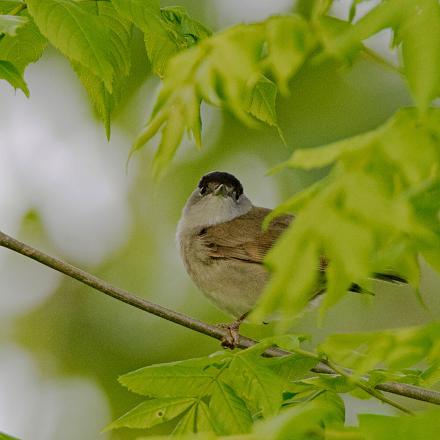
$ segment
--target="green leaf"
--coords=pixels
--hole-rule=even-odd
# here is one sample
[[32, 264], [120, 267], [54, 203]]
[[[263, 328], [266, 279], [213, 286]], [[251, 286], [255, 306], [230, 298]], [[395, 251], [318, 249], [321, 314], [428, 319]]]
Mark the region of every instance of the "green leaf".
[[426, 112], [430, 103], [440, 92], [440, 6], [437, 0], [392, 0], [381, 2], [367, 14], [352, 26], [347, 27], [344, 31], [325, 40], [326, 49], [331, 55], [345, 58], [361, 48], [360, 42], [386, 28], [392, 28], [395, 34], [395, 41], [402, 44], [404, 68], [415, 101], [422, 113]]
[[281, 92], [285, 95], [289, 94], [288, 82], [304, 63], [308, 55], [313, 49], [316, 43], [309, 26], [307, 22], [299, 16], [279, 16], [277, 17], [271, 17], [266, 23], [268, 54], [264, 61], [265, 65], [269, 71], [273, 72], [278, 86]]
[[218, 427], [219, 433], [224, 435], [231, 434], [244, 433], [249, 432], [252, 424], [252, 417], [245, 403], [235, 392], [230, 386], [218, 380], [212, 392], [209, 408], [213, 418], [214, 422]]
[[274, 371], [264, 365], [264, 361], [259, 354], [255, 355], [246, 350], [236, 355], [233, 359], [227, 372], [228, 374], [224, 379], [234, 389], [239, 390], [240, 397], [244, 399], [257, 414], [261, 411], [263, 418], [276, 413], [280, 410], [282, 400], [283, 384], [281, 377], [274, 373]]
[[375, 140], [378, 135], [375, 131], [366, 133], [351, 138], [336, 142], [330, 144], [322, 147], [303, 149], [296, 150], [288, 161], [283, 164], [284, 166], [296, 168], [308, 169], [319, 168], [330, 165], [340, 158], [344, 154], [364, 148]]
[[278, 127], [275, 104], [276, 104], [277, 88], [275, 84], [264, 76], [262, 76], [257, 82], [249, 95], [248, 112], [257, 119], [266, 123], [271, 126]]
[[182, 434], [189, 433], [198, 432], [196, 431], [197, 411], [197, 403], [196, 403], [190, 407], [190, 408], [180, 420], [173, 431], [172, 435], [176, 435], [178, 436]]
[[47, 44], [47, 40], [42, 36], [37, 27], [26, 11], [21, 11], [19, 17], [27, 17], [27, 22], [22, 26], [17, 29], [16, 36], [12, 37], [6, 34], [0, 41], [0, 59], [8, 61], [14, 65], [22, 75], [27, 65], [36, 61], [40, 58]]
[[218, 430], [214, 423], [210, 414], [209, 409], [205, 402], [200, 400], [190, 408], [180, 420], [173, 432], [173, 435], [181, 435], [186, 433], [209, 432], [217, 432]]
[[117, 70], [121, 67], [121, 59], [119, 55], [120, 46], [107, 28], [107, 24], [81, 6], [81, 3], [68, 0], [29, 0], [27, 3], [29, 11], [43, 35], [70, 60], [80, 64], [102, 80], [107, 90], [112, 92], [114, 78]]
[[407, 13], [398, 30], [398, 36], [402, 40], [403, 58], [405, 69], [405, 73], [407, 77], [417, 105], [425, 113], [431, 101], [440, 94], [440, 5], [438, 0], [406, 0]]
[[151, 428], [151, 427], [171, 420], [178, 416], [195, 404], [196, 400], [193, 398], [165, 398], [148, 400], [142, 403], [110, 424], [106, 429], [111, 429], [123, 427], [136, 428]]
[[73, 62], [73, 66], [81, 81], [86, 89], [99, 116], [104, 122], [106, 130], [107, 138], [110, 138], [110, 130], [111, 116], [118, 104], [122, 98], [126, 81], [130, 68], [130, 56], [131, 24], [127, 21], [119, 16], [111, 3], [107, 2], [83, 1], [80, 7], [89, 13], [98, 17], [101, 23], [105, 25], [109, 36], [116, 51], [114, 53], [115, 61], [115, 76], [113, 82], [112, 92], [108, 91], [104, 82], [101, 78], [95, 75], [87, 68], [77, 62]]
[[313, 359], [309, 357], [304, 357], [297, 354], [292, 354], [292, 355], [275, 358], [268, 360], [270, 366], [284, 381], [283, 389], [288, 389], [291, 382], [301, 379], [309, 375], [311, 369], [315, 367], [318, 362], [318, 359]]
[[21, 89], [26, 96], [29, 97], [29, 91], [26, 84], [17, 68], [11, 63], [8, 61], [0, 60], [0, 79], [3, 79], [9, 82], [12, 87]]
[[203, 400], [199, 400], [197, 409], [196, 428], [196, 432], [220, 432], [221, 430], [216, 424], [213, 417], [210, 412], [208, 407]]
[[154, 71], [161, 77], [164, 76], [167, 64], [170, 58], [182, 50], [190, 47], [210, 35], [210, 31], [201, 24], [189, 16], [185, 8], [180, 6], [168, 7], [161, 9], [159, 7], [159, 2], [153, 1], [125, 0], [117, 0], [113, 2], [122, 16], [136, 24], [144, 33], [147, 52]]
[[[310, 267], [318, 267], [319, 254], [316, 245], [311, 240], [303, 241], [300, 237], [298, 242], [296, 236], [302, 235], [303, 227], [296, 219], [294, 228], [290, 227], [277, 242], [277, 246], [270, 251], [265, 260], [267, 265], [273, 272], [272, 276], [264, 294], [259, 300], [249, 319], [255, 322], [260, 322], [273, 312], [277, 310], [282, 313], [278, 326], [279, 331], [285, 330], [287, 322], [304, 308], [309, 300], [309, 292], [316, 286], [317, 278], [317, 271], [311, 271]], [[299, 244], [295, 254], [291, 254], [292, 242]], [[284, 261], [283, 267], [277, 265], [281, 270], [275, 269], [275, 265], [280, 260]]]
[[145, 34], [145, 41], [148, 55], [155, 71], [159, 76], [163, 77], [166, 71], [167, 64], [170, 58], [181, 50], [186, 49], [194, 45], [211, 34], [209, 30], [200, 23], [190, 17], [185, 8], [178, 6], [174, 6], [161, 9], [158, 26], [154, 26], [154, 22]]
[[171, 161], [175, 154], [185, 131], [185, 121], [184, 108], [175, 106], [169, 110], [170, 120], [164, 128], [162, 132], [162, 137], [153, 162], [153, 177], [157, 180], [162, 176], [167, 164]]
[[324, 389], [336, 393], [348, 393], [356, 388], [356, 384], [352, 381], [345, 377], [338, 375], [326, 374], [315, 377], [304, 379], [300, 382], [308, 384], [313, 385], [320, 389]]
[[422, 361], [432, 361], [436, 359], [438, 348], [437, 340], [440, 334], [440, 324], [435, 323], [424, 326], [379, 332], [333, 335], [327, 338], [319, 349], [337, 363], [353, 369], [359, 374], [363, 374], [381, 364], [385, 365], [392, 370], [400, 370], [411, 367]]
[[119, 382], [134, 392], [151, 397], [167, 397], [198, 396], [203, 392], [207, 392], [213, 381], [218, 369], [223, 367], [225, 361], [223, 357], [215, 357], [211, 358], [202, 358], [163, 364], [154, 365], [142, 368], [119, 377]]
[[17, 32], [17, 29], [24, 25], [28, 22], [28, 18], [26, 16], [4, 15], [0, 15], [0, 34], [6, 34], [11, 36], [15, 36]]
[[0, 432], [0, 440], [19, 440], [18, 438], [14, 437], [11, 436], [4, 433]]
[[326, 426], [337, 426], [342, 427], [344, 422], [344, 405], [342, 400], [336, 394], [329, 392], [324, 392], [310, 402], [283, 410], [279, 415], [255, 424], [254, 432], [259, 435], [259, 438], [269, 438], [273, 440], [287, 440], [291, 439], [300, 440], [310, 440], [312, 432], [316, 438], [326, 438], [324, 435]]
[[[272, 275], [270, 281], [251, 316], [256, 322], [273, 313], [280, 312], [287, 321], [277, 329], [281, 330], [301, 312], [316, 293], [325, 289], [327, 293], [322, 303], [321, 314], [342, 298], [353, 283], [364, 286], [369, 278], [381, 273], [391, 273], [406, 279], [418, 291], [420, 274], [418, 258], [420, 253], [434, 265], [440, 265], [440, 220], [439, 183], [440, 165], [440, 109], [430, 109], [422, 119], [414, 108], [400, 111], [382, 126], [373, 131], [321, 147], [296, 151], [286, 165], [308, 169], [334, 164], [329, 174], [321, 181], [290, 199], [274, 210], [265, 221], [266, 227], [273, 218], [285, 212], [294, 213], [296, 218], [268, 254], [265, 261]], [[319, 269], [324, 261], [326, 270], [325, 278]]]
[[157, 19], [160, 14], [160, 0], [111, 0], [114, 6], [120, 15], [133, 22], [136, 26], [142, 30], [148, 31], [148, 23], [150, 23], [152, 19]]
[[360, 433], [364, 436], [365, 440], [387, 440], [394, 438], [401, 440], [436, 440], [440, 431], [440, 413], [438, 409], [433, 409], [412, 416], [392, 417], [380, 415], [368, 414], [363, 414], [359, 415], [359, 423]]
[[[197, 39], [198, 44], [173, 56], [167, 61], [163, 86], [158, 97], [151, 117], [146, 127], [135, 142], [132, 152], [141, 147], [162, 130], [162, 137], [155, 162], [155, 176], [160, 175], [172, 159], [181, 141], [183, 133], [186, 129], [192, 133], [198, 146], [200, 142], [200, 105], [202, 101], [228, 109], [239, 119], [250, 127], [257, 127], [256, 119], [277, 127], [275, 108], [276, 93], [275, 86], [268, 78], [274, 78], [276, 86], [285, 88], [288, 81], [298, 70], [312, 51], [314, 44], [310, 43], [308, 23], [297, 15], [286, 17], [274, 17], [264, 22], [247, 25], [238, 25], [210, 37]], [[162, 31], [148, 34], [148, 29], [156, 28], [163, 17], [164, 9], [159, 19], [157, 10], [153, 12], [148, 4], [149, 13], [141, 12], [139, 4], [134, 1], [129, 12], [120, 10], [129, 17], [157, 43], [157, 53], [163, 58], [168, 59], [175, 46], [160, 41]], [[175, 31], [180, 38], [191, 26], [182, 19], [182, 15], [177, 17], [173, 9], [173, 22], [178, 22], [180, 27]], [[295, 33], [284, 40], [284, 36], [291, 31]], [[122, 0], [117, 0], [116, 5], [118, 6]]]

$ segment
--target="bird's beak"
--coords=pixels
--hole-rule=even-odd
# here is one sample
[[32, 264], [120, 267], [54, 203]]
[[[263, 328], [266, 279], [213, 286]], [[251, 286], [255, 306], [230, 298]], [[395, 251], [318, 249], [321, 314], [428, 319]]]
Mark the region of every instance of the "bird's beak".
[[222, 196], [224, 197], [228, 195], [228, 190], [226, 186], [227, 185], [221, 184], [214, 190], [213, 194], [216, 196]]

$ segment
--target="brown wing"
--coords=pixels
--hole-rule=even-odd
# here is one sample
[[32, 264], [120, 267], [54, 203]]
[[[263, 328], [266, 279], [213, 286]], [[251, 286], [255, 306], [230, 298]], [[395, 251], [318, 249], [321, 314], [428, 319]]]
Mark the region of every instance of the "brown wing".
[[270, 209], [254, 207], [247, 213], [228, 222], [208, 227], [202, 232], [201, 237], [209, 250], [209, 256], [213, 258], [232, 258], [261, 264], [267, 252], [293, 219], [293, 216], [287, 215], [279, 216], [272, 221], [267, 231], [263, 232], [262, 227], [263, 220], [271, 211]]

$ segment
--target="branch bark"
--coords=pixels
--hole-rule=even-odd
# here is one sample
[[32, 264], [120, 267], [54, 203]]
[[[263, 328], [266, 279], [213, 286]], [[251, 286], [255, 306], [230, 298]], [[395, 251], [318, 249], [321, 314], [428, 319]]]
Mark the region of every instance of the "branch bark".
[[[216, 339], [221, 340], [226, 336], [226, 330], [215, 325], [211, 325], [175, 311], [148, 301], [120, 288], [114, 286], [89, 273], [59, 259], [48, 255], [31, 246], [17, 240], [0, 231], [0, 246], [4, 247], [23, 255], [81, 282], [111, 297], [149, 313]], [[440, 405], [440, 392], [412, 385], [395, 382], [385, 382], [376, 385], [375, 389], [418, 400]], [[242, 349], [249, 348], [259, 342], [241, 335], [237, 346]], [[338, 374], [335, 370], [321, 362], [312, 370], [317, 373]], [[276, 357], [287, 355], [292, 353], [276, 348], [266, 349], [265, 356]]]

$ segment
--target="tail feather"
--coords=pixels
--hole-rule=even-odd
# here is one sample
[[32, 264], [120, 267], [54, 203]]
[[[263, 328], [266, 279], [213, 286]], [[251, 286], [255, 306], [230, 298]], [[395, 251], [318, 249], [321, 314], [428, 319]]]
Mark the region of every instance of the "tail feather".
[[386, 273], [374, 273], [373, 277], [376, 279], [386, 281], [392, 283], [402, 283], [407, 284], [408, 282], [406, 279], [398, 275], [390, 273], [384, 274]]

